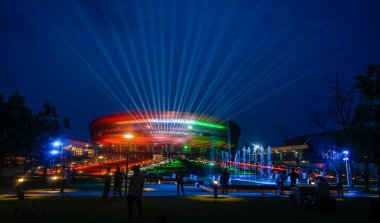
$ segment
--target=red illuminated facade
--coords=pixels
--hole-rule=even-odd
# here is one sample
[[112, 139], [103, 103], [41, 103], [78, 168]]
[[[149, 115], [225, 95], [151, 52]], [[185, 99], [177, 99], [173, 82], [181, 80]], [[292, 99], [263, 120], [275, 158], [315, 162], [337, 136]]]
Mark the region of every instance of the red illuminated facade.
[[240, 129], [237, 124], [230, 121], [207, 115], [203, 115], [191, 113], [167, 111], [161, 112], [149, 112], [119, 113], [106, 116], [93, 120], [90, 124], [90, 132], [93, 142], [105, 146], [124, 147], [130, 147], [139, 148], [161, 146], [170, 146], [208, 147], [212, 146], [219, 147], [227, 147], [230, 143], [233, 147], [237, 144], [240, 133]]

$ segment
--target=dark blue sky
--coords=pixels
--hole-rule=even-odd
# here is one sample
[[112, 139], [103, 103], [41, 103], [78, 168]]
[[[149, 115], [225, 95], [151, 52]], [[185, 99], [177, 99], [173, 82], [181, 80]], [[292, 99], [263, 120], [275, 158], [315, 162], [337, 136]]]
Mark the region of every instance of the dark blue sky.
[[326, 102], [320, 98], [326, 94], [325, 78], [333, 77], [337, 71], [342, 73], [347, 83], [352, 83], [355, 75], [364, 71], [366, 64], [380, 62], [380, 1], [223, 1], [159, 0], [145, 1], [34, 1], [0, 0], [0, 93], [6, 96], [16, 90], [26, 97], [27, 103], [37, 111], [46, 100], [55, 104], [61, 117], [69, 117], [73, 128], [67, 136], [77, 139], [89, 140], [88, 125], [91, 120], [101, 116], [122, 111], [132, 111], [138, 109], [157, 109], [189, 111], [216, 115], [234, 120], [242, 127], [242, 140], [249, 142], [276, 145], [281, 144], [284, 139], [318, 130], [310, 121], [311, 112], [322, 109]]

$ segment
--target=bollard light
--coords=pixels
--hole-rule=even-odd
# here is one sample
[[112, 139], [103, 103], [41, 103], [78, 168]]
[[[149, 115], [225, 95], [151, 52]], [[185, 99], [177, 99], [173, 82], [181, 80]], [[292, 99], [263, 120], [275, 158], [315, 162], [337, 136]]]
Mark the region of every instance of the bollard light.
[[213, 181], [214, 185], [214, 198], [217, 198], [218, 194], [217, 190], [218, 186], [218, 181], [216, 180]]
[[17, 187], [17, 191], [18, 191], [22, 192], [23, 190], [23, 186], [24, 178], [22, 177], [17, 180], [18, 184]]

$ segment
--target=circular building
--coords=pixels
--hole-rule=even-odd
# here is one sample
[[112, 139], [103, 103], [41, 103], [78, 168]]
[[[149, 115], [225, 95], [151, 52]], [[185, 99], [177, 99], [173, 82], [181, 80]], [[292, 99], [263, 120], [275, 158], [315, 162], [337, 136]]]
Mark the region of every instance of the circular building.
[[174, 147], [209, 147], [213, 146], [218, 147], [228, 147], [229, 144], [233, 146], [237, 145], [240, 133], [240, 129], [238, 125], [230, 121], [211, 116], [184, 112], [167, 111], [153, 112], [134, 112], [120, 113], [109, 115], [93, 120], [90, 124], [90, 132], [93, 142], [109, 147], [112, 146], [122, 148], [123, 146], [131, 148], [131, 144], [134, 149], [154, 147], [168, 145]]

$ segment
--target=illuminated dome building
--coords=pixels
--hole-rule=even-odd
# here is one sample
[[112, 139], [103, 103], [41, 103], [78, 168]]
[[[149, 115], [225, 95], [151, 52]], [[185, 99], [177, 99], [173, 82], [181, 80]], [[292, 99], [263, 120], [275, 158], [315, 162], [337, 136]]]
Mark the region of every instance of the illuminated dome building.
[[162, 149], [175, 149], [177, 152], [179, 148], [185, 149], [206, 148], [214, 147], [219, 148], [228, 148], [229, 144], [234, 148], [237, 144], [240, 133], [240, 129], [238, 125], [230, 121], [207, 115], [203, 115], [190, 113], [167, 111], [161, 112], [149, 112], [119, 113], [106, 116], [93, 120], [90, 124], [90, 132], [93, 142], [102, 145], [105, 150], [109, 149], [115, 152], [136, 151], [134, 152]]

